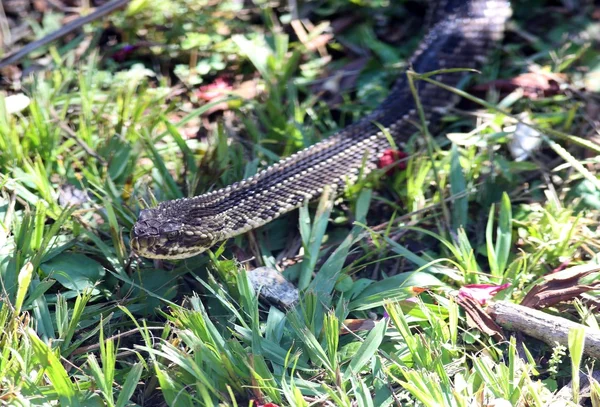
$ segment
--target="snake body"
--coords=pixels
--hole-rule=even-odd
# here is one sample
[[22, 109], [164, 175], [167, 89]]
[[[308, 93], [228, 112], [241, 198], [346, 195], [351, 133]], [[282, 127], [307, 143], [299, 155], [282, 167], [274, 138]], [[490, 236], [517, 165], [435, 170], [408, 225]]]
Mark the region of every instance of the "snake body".
[[[258, 227], [320, 196], [327, 186], [336, 190], [356, 181], [361, 171], [365, 174], [377, 168], [379, 158], [390, 146], [389, 135], [399, 146], [418, 130], [415, 124], [419, 122], [415, 101], [409, 87], [408, 79], [403, 75], [394, 85], [387, 98], [369, 115], [322, 141], [276, 163], [253, 176], [221, 189], [198, 196], [162, 202], [155, 208], [142, 210], [132, 232], [131, 246], [133, 250], [143, 257], [169, 259], [186, 258], [200, 253], [216, 243]], [[435, 2], [435, 11], [430, 14], [431, 27], [410, 60], [410, 65], [417, 74], [453, 68], [479, 68], [493, 45], [502, 38], [505, 23], [511, 12], [508, 0], [446, 0]], [[429, 125], [435, 124], [446, 109], [456, 103], [456, 95], [424, 81], [417, 81], [415, 85]], [[469, 73], [461, 71], [435, 74], [434, 79], [450, 86], [456, 86]]]

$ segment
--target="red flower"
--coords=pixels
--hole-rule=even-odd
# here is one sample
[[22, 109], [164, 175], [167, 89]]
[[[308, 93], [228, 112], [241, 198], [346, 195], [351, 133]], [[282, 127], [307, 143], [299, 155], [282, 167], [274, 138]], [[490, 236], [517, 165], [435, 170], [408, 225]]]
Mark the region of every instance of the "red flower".
[[458, 297], [467, 297], [472, 299], [478, 302], [482, 306], [486, 304], [487, 300], [491, 299], [495, 294], [509, 287], [511, 283], [506, 283], [500, 286], [491, 284], [474, 284], [466, 285], [459, 289]]
[[383, 153], [379, 159], [378, 168], [387, 168], [386, 174], [390, 174], [397, 170], [405, 170], [407, 165], [406, 160], [408, 156], [404, 151], [399, 150], [388, 149]]

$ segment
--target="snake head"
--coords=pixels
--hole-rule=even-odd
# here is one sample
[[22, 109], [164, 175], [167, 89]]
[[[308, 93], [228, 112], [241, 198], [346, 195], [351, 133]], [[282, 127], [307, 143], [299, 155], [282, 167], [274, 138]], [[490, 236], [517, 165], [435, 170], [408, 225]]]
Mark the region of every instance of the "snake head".
[[202, 230], [200, 226], [187, 224], [182, 220], [170, 213], [166, 213], [159, 208], [142, 210], [136, 223], [131, 232], [131, 246], [132, 250], [143, 257], [161, 259], [178, 259], [190, 257], [201, 253], [218, 241], [219, 239], [211, 233]]

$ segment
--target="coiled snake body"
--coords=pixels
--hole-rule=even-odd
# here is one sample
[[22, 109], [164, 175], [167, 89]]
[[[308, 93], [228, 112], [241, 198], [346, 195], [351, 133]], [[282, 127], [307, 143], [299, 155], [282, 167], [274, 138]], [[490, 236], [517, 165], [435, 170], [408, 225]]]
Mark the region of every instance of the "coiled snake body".
[[[360, 171], [367, 173], [375, 169], [382, 153], [390, 148], [389, 135], [400, 145], [417, 131], [418, 116], [407, 78], [403, 75], [394, 85], [389, 95], [375, 111], [325, 140], [282, 160], [251, 177], [219, 190], [195, 197], [162, 202], [156, 208], [143, 210], [132, 231], [131, 248], [144, 257], [169, 259], [186, 258], [200, 253], [216, 243], [260, 226], [318, 197], [326, 186], [337, 189], [356, 180]], [[453, 68], [476, 68], [481, 66], [489, 50], [503, 35], [505, 22], [511, 13], [508, 0], [446, 0], [436, 1], [431, 16], [431, 28], [410, 60], [410, 65], [415, 72], [422, 73]], [[435, 124], [444, 110], [456, 103], [456, 95], [424, 81], [419, 81], [415, 85], [429, 124]], [[435, 79], [450, 86], [456, 86], [467, 73], [462, 71], [436, 74]]]

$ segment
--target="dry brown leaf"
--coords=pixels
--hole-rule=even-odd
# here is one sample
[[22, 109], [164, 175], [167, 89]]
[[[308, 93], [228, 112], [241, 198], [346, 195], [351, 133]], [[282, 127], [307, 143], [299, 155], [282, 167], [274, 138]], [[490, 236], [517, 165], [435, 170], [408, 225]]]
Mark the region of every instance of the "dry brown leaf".
[[583, 293], [591, 290], [596, 289], [600, 286], [600, 281], [589, 285], [578, 284], [580, 279], [590, 274], [600, 271], [600, 266], [594, 265], [585, 265], [583, 266], [576, 266], [545, 276], [542, 283], [535, 286], [530, 290], [522, 301], [520, 305], [539, 309], [551, 306], [563, 301], [571, 300]]
[[478, 302], [472, 298], [464, 296], [456, 298], [457, 303], [464, 309], [468, 317], [467, 322], [469, 325], [477, 329], [498, 341], [506, 340], [501, 327], [495, 323], [493, 319], [486, 313]]
[[359, 331], [369, 331], [373, 329], [375, 325], [375, 321], [371, 319], [347, 319], [343, 321], [343, 326], [340, 332], [341, 335], [345, 335], [351, 333]]
[[529, 72], [510, 79], [500, 79], [475, 86], [471, 89], [476, 92], [485, 92], [493, 88], [503, 93], [509, 93], [518, 89], [522, 89], [525, 97], [533, 99], [555, 95], [561, 92], [560, 84], [566, 81], [566, 76], [562, 74], [558, 74], [541, 72], [537, 73]]

